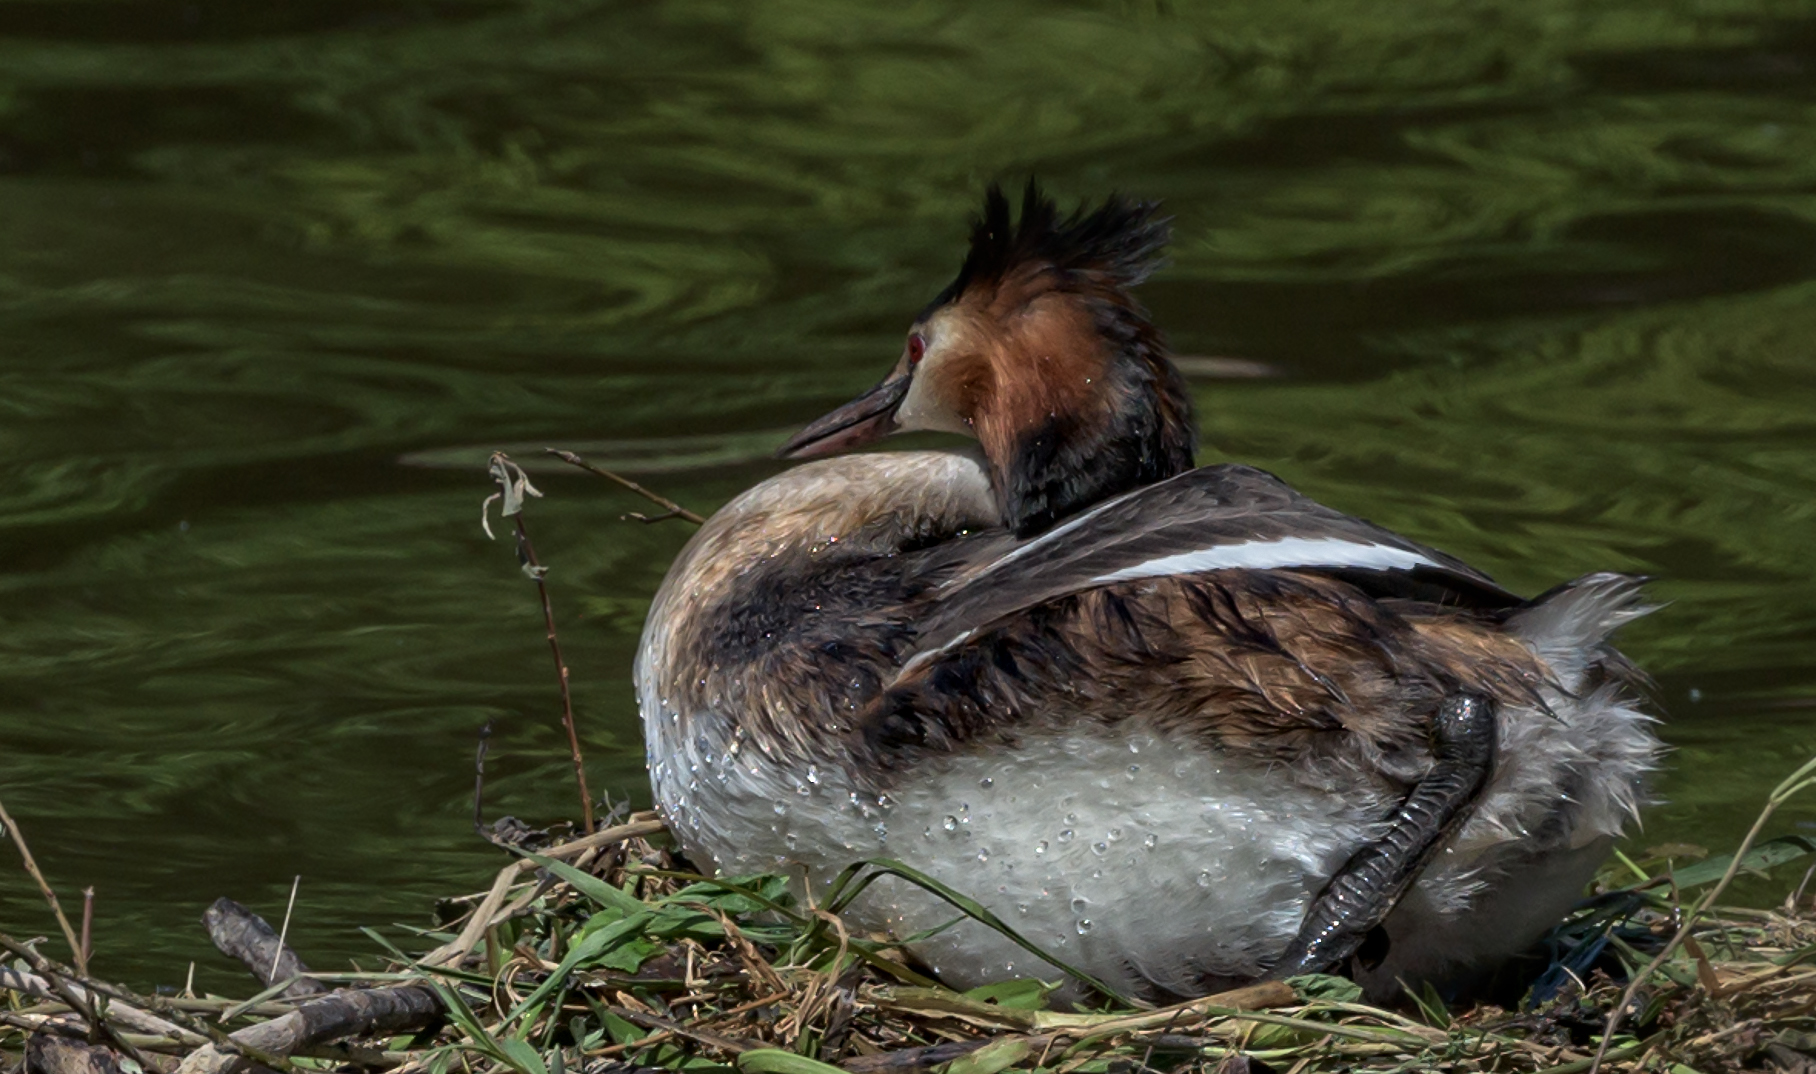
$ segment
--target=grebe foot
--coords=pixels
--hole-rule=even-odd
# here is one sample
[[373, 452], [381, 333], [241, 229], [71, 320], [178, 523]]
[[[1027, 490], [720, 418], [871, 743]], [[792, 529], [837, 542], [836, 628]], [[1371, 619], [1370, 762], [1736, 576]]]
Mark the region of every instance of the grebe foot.
[[1494, 757], [1496, 730], [1494, 703], [1488, 698], [1460, 693], [1447, 698], [1439, 708], [1433, 729], [1434, 764], [1392, 815], [1389, 829], [1378, 841], [1355, 852], [1312, 902], [1299, 931], [1265, 978], [1277, 980], [1308, 973], [1329, 972], [1342, 966], [1372, 938], [1384, 941], [1385, 935], [1376, 931], [1445, 840], [1468, 817], [1468, 809], [1486, 781]]

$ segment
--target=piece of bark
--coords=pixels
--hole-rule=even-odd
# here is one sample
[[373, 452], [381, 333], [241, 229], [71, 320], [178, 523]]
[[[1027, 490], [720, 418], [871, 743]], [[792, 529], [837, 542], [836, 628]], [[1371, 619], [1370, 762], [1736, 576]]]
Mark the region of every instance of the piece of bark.
[[38, 1031], [27, 1038], [25, 1050], [25, 1074], [124, 1074], [120, 1056], [112, 1049], [102, 1045], [91, 1045], [84, 1041]]
[[[117, 1050], [106, 1045], [89, 1043], [86, 1030], [78, 1019], [65, 1021], [48, 1020], [35, 1029], [27, 1038], [24, 1054], [24, 1074], [122, 1074], [131, 1069]], [[173, 1074], [179, 1062], [176, 1056], [147, 1052], [141, 1054], [146, 1063], [145, 1074]]]
[[39, 1032], [28, 1036], [25, 1049], [25, 1069], [28, 1074], [124, 1074], [120, 1056], [114, 1050], [103, 1045], [91, 1045], [82, 1040], [49, 1033]]
[[[263, 918], [232, 899], [221, 897], [203, 913], [203, 922], [212, 941], [219, 950], [243, 963], [263, 985], [270, 986], [308, 972], [308, 968], [291, 948], [281, 943], [279, 935]], [[328, 986], [312, 978], [300, 977], [281, 993], [284, 998], [301, 999], [329, 992]]]
[[357, 1036], [390, 1035], [426, 1028], [440, 1016], [442, 1006], [432, 989], [410, 985], [381, 989], [337, 991], [310, 1001], [289, 1014], [237, 1031], [228, 1038], [246, 1054], [238, 1054], [216, 1042], [197, 1049], [184, 1059], [176, 1074], [240, 1074], [251, 1069], [261, 1056], [285, 1057], [299, 1049]]

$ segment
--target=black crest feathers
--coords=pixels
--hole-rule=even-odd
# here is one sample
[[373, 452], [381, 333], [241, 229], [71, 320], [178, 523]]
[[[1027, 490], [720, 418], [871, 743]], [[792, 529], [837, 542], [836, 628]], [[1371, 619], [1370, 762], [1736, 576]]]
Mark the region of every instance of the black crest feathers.
[[996, 183], [988, 188], [982, 214], [974, 218], [969, 249], [957, 277], [932, 305], [942, 305], [974, 286], [994, 286], [1025, 267], [1042, 266], [1055, 273], [1059, 287], [1071, 284], [1128, 288], [1138, 285], [1163, 265], [1163, 252], [1169, 240], [1171, 219], [1160, 215], [1157, 202], [1132, 201], [1113, 194], [1097, 208], [1082, 207], [1063, 219], [1057, 204], [1031, 179], [1025, 189], [1018, 219], [1012, 219], [1009, 200]]
[[999, 370], [1001, 380], [992, 380], [993, 399], [1012, 400], [1001, 413], [1013, 431], [984, 445], [992, 467], [992, 482], [1006, 523], [1025, 538], [1107, 497], [1190, 470], [1195, 436], [1190, 395], [1161, 334], [1130, 290], [1158, 269], [1170, 234], [1170, 219], [1160, 215], [1158, 204], [1115, 196], [1063, 216], [1055, 202], [1030, 180], [1016, 216], [1000, 186], [988, 188], [982, 214], [973, 221], [970, 247], [957, 277], [922, 315], [924, 319], [943, 306], [981, 298], [974, 315], [988, 318], [1005, 339], [1013, 339], [1014, 313], [1033, 309], [1040, 297], [1057, 293], [1073, 299], [1069, 307], [1088, 316], [1093, 338], [1078, 342], [1097, 351], [1103, 366], [1085, 377], [1092, 398], [1055, 407], [1051, 395], [1016, 390], [1017, 381], [1036, 381], [1057, 367], [1033, 363], [1013, 345], [998, 352], [1000, 361], [1025, 363]]

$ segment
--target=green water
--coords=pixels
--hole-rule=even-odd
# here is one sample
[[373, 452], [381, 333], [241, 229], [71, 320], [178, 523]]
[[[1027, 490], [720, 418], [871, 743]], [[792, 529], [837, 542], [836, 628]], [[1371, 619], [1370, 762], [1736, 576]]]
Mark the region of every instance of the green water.
[[[1727, 847], [1771, 783], [1816, 747], [1816, 6], [1807, 3], [1511, 2], [881, 5], [543, 2], [0, 0], [0, 790], [67, 902], [96, 887], [96, 971], [146, 985], [180, 983], [191, 959], [239, 989], [194, 923], [224, 893], [279, 916], [293, 876], [302, 877], [292, 937], [323, 968], [375, 950], [356, 926], [426, 921], [433, 897], [482, 887], [499, 859], [470, 832], [472, 754], [478, 727], [496, 720], [488, 808], [544, 822], [569, 816], [571, 791], [534, 590], [478, 526], [487, 449], [570, 445], [704, 509], [775, 470], [765, 454], [785, 432], [875, 381], [913, 313], [952, 273], [982, 184], [1037, 173], [1067, 200], [1121, 189], [1164, 199], [1178, 221], [1173, 263], [1145, 292], [1182, 353], [1269, 362], [1277, 377], [1197, 380], [1207, 456], [1259, 463], [1325, 500], [1462, 555], [1528, 593], [1594, 568], [1649, 572], [1671, 607], [1629, 630], [1629, 651], [1656, 674], [1672, 755], [1639, 845], [1679, 839]], [[647, 801], [629, 667], [645, 605], [688, 527], [620, 522], [638, 504], [589, 475], [541, 473], [532, 531], [552, 574], [594, 785]], [[1, 851], [0, 928], [54, 934], [49, 914]], [[1816, 809], [1798, 806], [1781, 827], [1816, 827]]]

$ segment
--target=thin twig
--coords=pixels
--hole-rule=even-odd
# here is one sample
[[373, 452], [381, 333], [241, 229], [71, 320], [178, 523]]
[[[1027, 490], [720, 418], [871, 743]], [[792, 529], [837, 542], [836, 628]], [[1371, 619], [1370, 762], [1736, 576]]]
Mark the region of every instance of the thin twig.
[[642, 1027], [671, 1033], [734, 1055], [740, 1054], [757, 1046], [749, 1042], [734, 1039], [700, 1029], [684, 1026], [655, 1015], [616, 1005], [605, 1005], [606, 1009], [617, 1016]]
[[61, 908], [58, 898], [37, 865], [21, 829], [0, 802], [0, 824], [4, 825], [10, 837], [21, 854], [25, 868], [36, 883], [58, 922], [72, 952], [72, 957], [83, 976], [86, 976], [85, 960], [81, 941]]
[[93, 886], [83, 888], [84, 901], [80, 937], [80, 952], [77, 958], [77, 971], [85, 977], [88, 973], [88, 968], [92, 955], [92, 931], [95, 895], [95, 890]]
[[576, 453], [551, 447], [545, 449], [545, 453], [558, 457], [569, 464], [612, 481], [624, 488], [651, 501], [665, 509], [665, 514], [658, 516], [646, 516], [635, 514], [628, 516], [647, 523], [659, 522], [669, 518], [679, 518], [699, 526], [706, 521], [703, 516], [681, 507], [678, 503], [645, 488], [636, 482], [590, 463]]
[[670, 1030], [657, 1030], [647, 1036], [634, 1040], [608, 1046], [594, 1052], [586, 1053], [588, 1058], [603, 1058], [616, 1056], [628, 1050], [646, 1047], [671, 1039], [676, 1035]]
[[517, 551], [521, 568], [537, 585], [548, 639], [556, 666], [562, 706], [562, 720], [568, 739], [578, 792], [581, 798], [584, 830], [588, 835], [595, 831], [593, 804], [586, 780], [584, 762], [575, 724], [568, 667], [562, 655], [546, 581], [547, 570], [537, 558], [523, 519], [523, 505], [526, 497], [541, 497], [521, 467], [502, 452], [493, 452], [487, 469], [501, 490], [489, 496], [482, 505], [482, 524], [488, 536], [492, 536], [488, 515], [490, 503], [501, 500], [501, 515], [514, 520]]
[[494, 724], [492, 719], [488, 719], [479, 732], [476, 755], [474, 802], [474, 830], [482, 837], [486, 835], [485, 828], [483, 806], [483, 795], [485, 776], [485, 763], [489, 746], [489, 739], [492, 733]]
[[562, 654], [543, 569], [531, 544], [521, 513], [516, 518], [516, 533], [521, 557], [534, 575], [545, 620], [547, 636], [557, 671], [562, 708], [562, 722], [567, 735], [578, 791], [582, 801], [583, 830], [588, 834], [594, 833], [595, 825], [592, 801], [586, 780], [584, 763], [575, 723], [571, 692], [569, 671]]
[[284, 953], [288, 929], [290, 925], [300, 884], [300, 873], [294, 877], [285, 915], [279, 932], [277, 944], [273, 952], [271, 968], [266, 978], [267, 983], [276, 983], [278, 979], [279, 965]]

